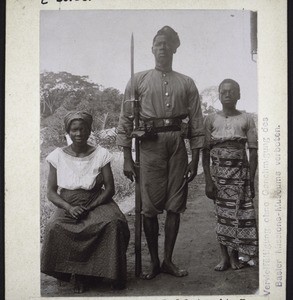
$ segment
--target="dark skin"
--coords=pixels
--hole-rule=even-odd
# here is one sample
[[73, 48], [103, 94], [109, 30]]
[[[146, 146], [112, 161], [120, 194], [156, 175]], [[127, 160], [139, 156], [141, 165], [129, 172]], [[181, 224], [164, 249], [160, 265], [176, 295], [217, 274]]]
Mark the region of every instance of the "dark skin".
[[[78, 220], [86, 217], [89, 212], [98, 206], [108, 202], [115, 194], [115, 189], [112, 171], [109, 163], [100, 170], [103, 177], [104, 191], [87, 206], [81, 205], [72, 206], [63, 199], [60, 196], [57, 192], [58, 187], [57, 182], [57, 169], [50, 164], [47, 186], [47, 198], [55, 205], [60, 208], [65, 210], [73, 219]], [[91, 154], [96, 148], [86, 143], [90, 134], [90, 131], [85, 122], [81, 120], [75, 120], [71, 122], [69, 134], [73, 142], [70, 146], [63, 148], [63, 151], [68, 154], [77, 157], [85, 157]], [[74, 292], [79, 293], [84, 292], [85, 288], [82, 276], [76, 274], [75, 279]]]
[[[149, 217], [143, 216], [143, 225], [146, 238], [151, 258], [150, 272], [142, 274], [142, 279], [152, 279], [161, 272], [167, 273], [177, 277], [182, 277], [188, 275], [188, 271], [181, 269], [172, 262], [172, 256], [179, 229], [180, 221], [180, 214], [168, 211], [166, 216], [165, 229], [164, 258], [162, 265], [160, 267], [160, 262], [158, 254], [158, 237], [159, 229], [157, 216], [153, 217]], [[156, 67], [162, 71], [170, 71], [172, 68], [173, 55], [176, 51], [168, 39], [162, 35], [158, 35], [154, 41], [152, 48], [152, 52], [155, 58]], [[133, 159], [131, 153], [131, 148], [124, 147], [124, 175], [132, 181], [134, 180], [136, 176]], [[186, 169], [184, 177], [187, 182], [191, 182], [197, 174], [197, 170], [199, 158], [199, 149], [194, 149], [192, 152], [192, 159]]]
[[[236, 108], [237, 101], [240, 99], [240, 92], [234, 84], [230, 83], [224, 83], [220, 88], [220, 100], [222, 104], [223, 109], [219, 113], [224, 116], [233, 116], [241, 114]], [[229, 255], [227, 247], [221, 244], [220, 243], [221, 256], [221, 260], [219, 264], [215, 268], [216, 271], [222, 271], [226, 270], [230, 267], [235, 270], [242, 268], [244, 266], [239, 262], [238, 255], [238, 251], [232, 250], [230, 255]], [[203, 167], [205, 175], [206, 186], [205, 190], [207, 197], [213, 200], [216, 200], [217, 192], [217, 188], [214, 183], [210, 171], [210, 153], [209, 149], [203, 149]], [[249, 151], [250, 179], [250, 183], [252, 198], [256, 197], [255, 196], [254, 185], [254, 180], [257, 167], [257, 149], [250, 148]]]
[[173, 55], [176, 51], [177, 50], [174, 50], [173, 46], [170, 42], [167, 37], [163, 35], [160, 35], [155, 38], [152, 48], [152, 52], [155, 58], [156, 67], [161, 70], [164, 71], [169, 71], [172, 69]]

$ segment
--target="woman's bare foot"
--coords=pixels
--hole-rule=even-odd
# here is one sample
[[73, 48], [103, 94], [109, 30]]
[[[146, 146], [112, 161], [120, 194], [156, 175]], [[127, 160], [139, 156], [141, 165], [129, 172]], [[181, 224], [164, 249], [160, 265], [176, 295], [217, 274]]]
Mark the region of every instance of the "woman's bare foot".
[[85, 292], [86, 288], [84, 281], [82, 277], [83, 276], [77, 275], [75, 275], [74, 284], [74, 293], [80, 293], [78, 294]]
[[176, 265], [171, 262], [169, 262], [163, 261], [161, 268], [161, 272], [169, 274], [176, 277], [183, 277], [188, 275], [188, 271], [183, 269], [179, 269]]
[[143, 279], [148, 280], [150, 280], [157, 276], [161, 271], [160, 266], [159, 264], [151, 264], [150, 272], [146, 273], [142, 273], [140, 277]]
[[241, 263], [243, 262], [237, 261], [233, 261], [231, 258], [231, 267], [233, 270], [237, 270], [241, 269], [245, 267], [245, 264]]
[[234, 270], [238, 270], [243, 268], [246, 265], [240, 261], [239, 260], [238, 256], [238, 252], [234, 250], [231, 251], [230, 260], [231, 268]]
[[115, 280], [112, 284], [112, 289], [115, 290], [122, 290], [126, 288], [126, 281], [124, 280]]
[[223, 271], [227, 270], [230, 266], [230, 261], [226, 259], [222, 259], [219, 264], [216, 265], [214, 269], [216, 271]]
[[63, 281], [58, 279], [57, 280], [58, 285], [60, 288], [63, 284]]

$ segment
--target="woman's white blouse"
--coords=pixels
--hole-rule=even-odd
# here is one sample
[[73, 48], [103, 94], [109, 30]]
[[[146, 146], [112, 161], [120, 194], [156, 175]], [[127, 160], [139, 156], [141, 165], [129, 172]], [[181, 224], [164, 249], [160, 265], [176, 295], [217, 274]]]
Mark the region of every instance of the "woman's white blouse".
[[96, 182], [96, 178], [99, 173], [101, 173], [101, 169], [112, 160], [113, 157], [107, 149], [98, 146], [94, 152], [89, 155], [85, 157], [74, 157], [64, 152], [61, 148], [57, 148], [48, 155], [46, 159], [57, 171], [57, 183], [58, 187], [68, 189], [70, 190], [81, 189], [89, 190], [93, 188]]

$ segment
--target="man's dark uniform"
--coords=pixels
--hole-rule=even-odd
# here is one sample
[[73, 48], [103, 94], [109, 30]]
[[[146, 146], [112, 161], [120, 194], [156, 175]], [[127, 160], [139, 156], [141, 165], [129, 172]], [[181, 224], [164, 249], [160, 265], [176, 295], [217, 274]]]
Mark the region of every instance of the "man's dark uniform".
[[[170, 26], [165, 26], [157, 32], [153, 40], [152, 51], [154, 55], [156, 65], [154, 69], [135, 74], [133, 83], [135, 98], [139, 100], [140, 112], [141, 132], [147, 133], [141, 138], [140, 155], [140, 181], [144, 230], [151, 258], [150, 272], [141, 276], [145, 279], [151, 279], [163, 272], [178, 277], [188, 276], [188, 271], [180, 268], [173, 263], [172, 256], [180, 224], [180, 215], [186, 208], [187, 193], [188, 183], [196, 176], [199, 154], [199, 149], [203, 147], [204, 141], [204, 135], [202, 115], [198, 91], [192, 79], [172, 70], [173, 55], [180, 44], [179, 36]], [[124, 155], [124, 173], [131, 181], [136, 175], [133, 160], [131, 156], [131, 134], [133, 130], [133, 102], [128, 101], [131, 97], [131, 81], [126, 88], [124, 100], [121, 111], [118, 130], [117, 144], [123, 147]], [[164, 259], [161, 265], [158, 250], [158, 240], [159, 228], [157, 215], [163, 212], [163, 209], [167, 211], [165, 222]], [[183, 133], [183, 120], [189, 124], [189, 136], [192, 155], [192, 160], [189, 164]]]
[[[182, 131], [171, 131], [159, 132], [156, 137], [142, 139], [140, 156], [141, 162], [141, 180], [142, 206], [143, 214], [150, 217], [162, 212], [164, 208], [179, 213], [183, 212], [186, 206], [187, 192], [187, 185], [184, 176], [188, 161], [185, 144], [182, 135]], [[188, 118], [190, 126], [190, 145], [191, 149], [202, 148], [204, 141], [204, 137], [201, 108], [198, 91], [193, 80], [189, 77], [171, 70], [168, 72], [162, 72], [157, 69], [147, 70], [134, 75], [135, 97], [140, 100], [140, 118], [146, 125], [157, 127], [168, 127], [168, 125], [175, 124], [180, 127], [182, 120]], [[132, 142], [129, 136], [133, 129], [133, 119], [129, 116], [133, 115], [131, 102], [124, 102], [119, 121], [117, 143], [119, 146], [130, 147]], [[124, 100], [130, 99], [131, 87], [129, 82], [126, 88]]]

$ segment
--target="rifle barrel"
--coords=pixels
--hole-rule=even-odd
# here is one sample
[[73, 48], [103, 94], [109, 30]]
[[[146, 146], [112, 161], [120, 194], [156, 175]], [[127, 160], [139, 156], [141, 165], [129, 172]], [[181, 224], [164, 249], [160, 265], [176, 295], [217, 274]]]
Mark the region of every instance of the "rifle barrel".
[[131, 39], [131, 100], [133, 101], [135, 100], [134, 83], [134, 39], [133, 34], [132, 32]]
[[139, 277], [141, 273], [142, 264], [141, 259], [141, 233], [142, 229], [141, 212], [141, 203], [140, 182], [140, 174], [139, 176], [140, 169], [139, 164], [136, 163], [136, 171], [137, 177], [136, 175], [135, 192], [135, 277]]
[[[141, 234], [142, 222], [141, 211], [142, 207], [141, 202], [140, 179], [140, 159], [139, 155], [140, 149], [140, 141], [136, 136], [135, 141], [135, 170], [136, 174], [135, 187], [135, 277], [139, 277], [141, 273]], [[140, 107], [139, 100], [135, 99], [134, 78], [134, 39], [132, 33], [131, 40], [131, 101], [133, 101], [134, 126], [135, 131], [139, 128], [139, 113]]]

